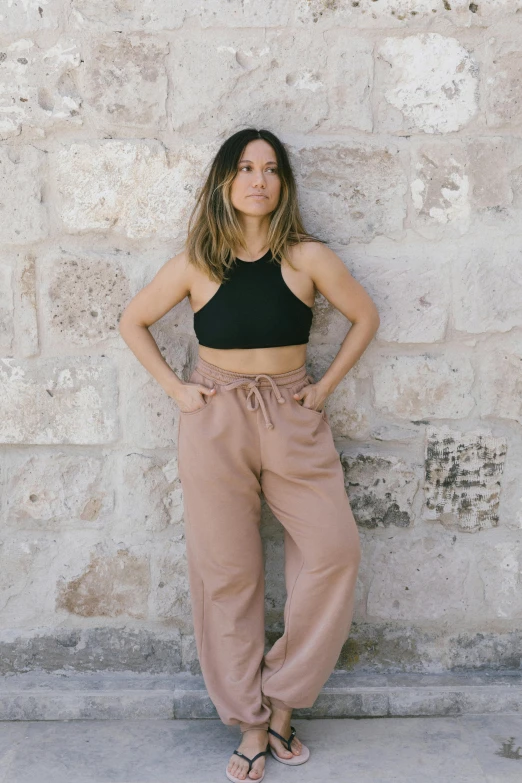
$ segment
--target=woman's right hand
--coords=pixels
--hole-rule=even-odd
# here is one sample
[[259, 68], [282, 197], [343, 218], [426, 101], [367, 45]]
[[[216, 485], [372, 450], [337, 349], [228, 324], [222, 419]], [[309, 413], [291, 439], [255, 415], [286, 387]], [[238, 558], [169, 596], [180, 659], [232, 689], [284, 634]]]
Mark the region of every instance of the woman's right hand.
[[204, 395], [213, 396], [216, 392], [215, 388], [210, 388], [201, 384], [193, 383], [184, 383], [176, 395], [170, 395], [175, 401], [182, 412], [194, 412], [209, 403], [204, 402]]

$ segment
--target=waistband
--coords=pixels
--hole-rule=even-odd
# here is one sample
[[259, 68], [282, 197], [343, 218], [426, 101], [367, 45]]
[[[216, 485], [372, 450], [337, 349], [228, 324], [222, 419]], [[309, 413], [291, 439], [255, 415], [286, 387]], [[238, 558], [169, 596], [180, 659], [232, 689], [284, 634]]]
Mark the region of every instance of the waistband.
[[[226, 384], [240, 379], [244, 379], [245, 388], [249, 385], [252, 380], [258, 379], [258, 385], [263, 386], [272, 386], [267, 374], [263, 373], [241, 373], [223, 369], [198, 357], [198, 359], [195, 369], [204, 375], [216, 381], [221, 384]], [[282, 373], [270, 374], [270, 378], [279, 386], [289, 386], [299, 381], [307, 376], [306, 365], [304, 364], [293, 370]]]
[[282, 373], [273, 374], [259, 373], [241, 373], [233, 371], [225, 370], [198, 357], [195, 369], [203, 375], [217, 382], [226, 391], [231, 391], [238, 388], [245, 388], [249, 390], [245, 398], [246, 407], [250, 411], [261, 409], [267, 429], [273, 429], [274, 425], [270, 419], [263, 397], [259, 391], [259, 387], [270, 386], [276, 397], [278, 403], [282, 404], [286, 402], [285, 397], [279, 392], [279, 387], [287, 387], [305, 378], [313, 382], [313, 378], [307, 373], [305, 364], [293, 370]]

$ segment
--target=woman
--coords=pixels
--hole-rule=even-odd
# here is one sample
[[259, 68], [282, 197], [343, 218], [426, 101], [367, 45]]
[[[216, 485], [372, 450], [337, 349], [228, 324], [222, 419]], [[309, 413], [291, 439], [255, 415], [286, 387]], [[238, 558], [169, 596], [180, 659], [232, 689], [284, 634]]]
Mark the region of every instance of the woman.
[[[272, 132], [248, 128], [231, 135], [217, 152], [190, 219], [185, 250], [169, 260], [127, 307], [120, 321], [120, 333], [133, 352], [179, 407], [178, 465], [184, 500], [187, 559], [196, 645], [205, 685], [223, 723], [240, 726], [242, 741], [231, 757], [225, 773], [230, 781], [262, 780], [267, 752], [285, 764], [301, 764], [309, 758], [309, 749], [296, 737], [291, 722], [292, 708], [311, 707], [335, 665], [350, 629], [360, 554], [359, 536], [344, 486], [342, 467], [323, 404], [366, 348], [380, 325], [376, 306], [336, 254], [304, 230], [297, 202], [296, 185], [285, 147]], [[286, 599], [284, 632], [264, 658], [264, 568], [259, 523], [260, 492], [284, 527]], [[194, 327], [199, 343], [198, 361], [188, 381], [179, 378], [166, 363], [147, 328], [187, 296], [194, 312]], [[323, 378], [316, 380], [305, 370], [306, 352], [316, 289], [353, 324]]]

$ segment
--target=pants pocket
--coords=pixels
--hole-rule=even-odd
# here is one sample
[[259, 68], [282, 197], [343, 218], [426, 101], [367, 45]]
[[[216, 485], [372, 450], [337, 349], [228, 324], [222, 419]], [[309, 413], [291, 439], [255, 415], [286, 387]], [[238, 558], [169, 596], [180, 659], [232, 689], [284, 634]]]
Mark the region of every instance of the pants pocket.
[[[203, 385], [209, 388], [214, 388], [214, 382], [201, 374], [200, 372], [195, 369], [192, 372], [188, 382], [191, 383]], [[205, 403], [203, 406], [192, 411], [183, 411], [180, 409], [180, 415], [189, 416], [197, 415], [211, 406], [218, 392], [210, 396], [206, 395], [202, 395]]]
[[300, 392], [304, 388], [313, 382], [307, 378], [303, 381], [305, 382], [300, 382], [299, 385], [291, 390], [291, 398], [294, 404], [298, 406], [302, 410], [315, 416], [321, 417], [326, 420], [326, 412], [324, 405], [322, 409], [318, 410], [304, 406], [302, 401], [297, 401], [293, 396], [296, 392]]

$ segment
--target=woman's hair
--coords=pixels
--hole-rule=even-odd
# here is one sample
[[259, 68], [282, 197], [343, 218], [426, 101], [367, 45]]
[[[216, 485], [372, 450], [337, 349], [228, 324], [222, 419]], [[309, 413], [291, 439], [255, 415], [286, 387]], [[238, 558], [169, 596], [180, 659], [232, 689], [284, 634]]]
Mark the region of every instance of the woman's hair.
[[232, 247], [246, 247], [244, 235], [230, 196], [231, 186], [238, 170], [238, 163], [247, 144], [255, 139], [262, 139], [272, 146], [275, 153], [281, 185], [279, 203], [271, 214], [267, 242], [275, 260], [279, 261], [283, 258], [293, 267], [288, 255], [288, 247], [303, 241], [324, 241], [305, 231], [298, 207], [296, 183], [285, 146], [271, 131], [263, 129], [247, 128], [234, 133], [222, 144], [211, 163], [209, 173], [200, 191], [189, 219], [185, 248], [190, 263], [208, 274], [210, 278], [222, 284], [227, 269], [235, 262]]

